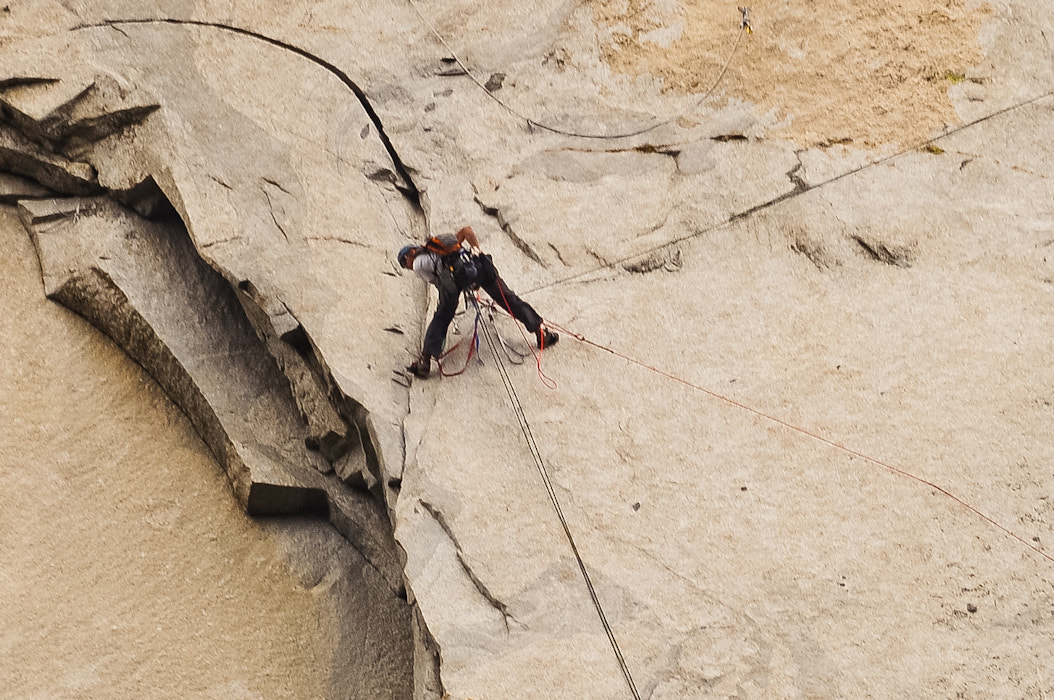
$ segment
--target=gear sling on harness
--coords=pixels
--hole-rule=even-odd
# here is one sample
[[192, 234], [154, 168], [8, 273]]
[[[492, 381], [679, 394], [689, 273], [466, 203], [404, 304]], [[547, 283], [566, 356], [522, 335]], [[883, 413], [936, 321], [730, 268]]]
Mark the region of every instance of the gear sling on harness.
[[[424, 351], [432, 357], [442, 358], [447, 329], [454, 317], [460, 292], [482, 288], [494, 302], [523, 324], [529, 332], [537, 334], [542, 324], [542, 318], [530, 305], [512, 292], [500, 277], [490, 256], [486, 254], [472, 256], [466, 251], [462, 252], [454, 240], [451, 247], [443, 235], [436, 243], [425, 243], [425, 250], [435, 253], [440, 261], [436, 272], [438, 277], [439, 301], [435, 314], [426, 331]], [[455, 252], [442, 256], [436, 248], [444, 244], [443, 250]]]

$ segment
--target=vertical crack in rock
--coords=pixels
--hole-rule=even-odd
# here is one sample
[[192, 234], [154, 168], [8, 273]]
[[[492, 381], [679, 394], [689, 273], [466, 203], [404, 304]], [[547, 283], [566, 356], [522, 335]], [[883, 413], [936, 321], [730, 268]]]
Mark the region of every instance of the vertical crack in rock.
[[275, 212], [275, 204], [267, 187], [266, 186], [261, 188], [268, 203], [269, 214], [272, 221], [284, 238], [287, 243], [291, 240], [289, 235], [284, 226], [283, 226]]
[[368, 412], [362, 405], [342, 392], [308, 332], [276, 294], [266, 294], [249, 280], [243, 280], [236, 285], [238, 296], [250, 321], [289, 381], [299, 410], [310, 428], [305, 445], [319, 453], [345, 483], [359, 490], [372, 492], [380, 504], [384, 502], [378, 454], [369, 432]]
[[507, 605], [492, 593], [467, 562], [462, 549], [453, 531], [442, 512], [432, 504], [426, 501], [420, 500], [421, 505], [432, 517], [448, 537], [455, 548], [458, 562], [469, 579], [483, 598], [502, 615], [506, 633], [509, 633], [509, 619], [521, 624], [510, 612]]
[[443, 700], [450, 697], [446, 692], [440, 675], [441, 659], [438, 645], [427, 626], [419, 607], [415, 605], [412, 610], [412, 626], [415, 643], [413, 667], [414, 689], [413, 696], [415, 700]]
[[319, 386], [314, 368], [309, 366], [312, 350], [305, 331], [284, 303], [274, 295], [263, 294], [250, 280], [242, 280], [234, 288], [249, 321], [289, 381], [297, 407], [308, 425], [308, 434], [304, 442], [308, 448], [321, 453], [327, 464], [326, 473], [332, 471], [332, 464], [343, 457], [349, 448], [340, 449], [334, 437], [344, 438], [349, 429], [331, 403], [325, 399], [325, 391]]
[[563, 256], [561, 252], [552, 242], [548, 242], [548, 246], [554, 253], [557, 257], [558, 261], [565, 266], [569, 266], [568, 263]]
[[355, 95], [377, 130], [378, 136], [392, 160], [395, 169], [403, 183], [401, 190], [416, 208], [420, 208], [420, 193], [385, 129], [383, 123], [364, 90], [343, 71], [332, 63], [295, 45], [251, 30], [226, 24], [197, 20], [184, 20], [169, 18], [153, 18], [149, 19], [115, 19], [93, 24], [74, 27], [74, 31], [100, 27], [115, 28], [121, 25], [150, 24], [163, 24], [211, 28], [256, 39], [297, 55], [321, 67], [336, 77]]
[[532, 246], [516, 234], [511, 225], [506, 219], [499, 208], [486, 205], [477, 195], [474, 200], [485, 214], [495, 218], [500, 228], [509, 238], [516, 247], [530, 259], [544, 268], [548, 268], [548, 266], [533, 248]]

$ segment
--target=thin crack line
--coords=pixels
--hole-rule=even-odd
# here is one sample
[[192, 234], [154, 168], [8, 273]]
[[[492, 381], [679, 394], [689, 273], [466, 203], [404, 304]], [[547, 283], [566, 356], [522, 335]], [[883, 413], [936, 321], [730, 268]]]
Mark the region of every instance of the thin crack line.
[[799, 181], [794, 183], [794, 189], [740, 212], [731, 215], [726, 219], [646, 249], [600, 265], [526, 290], [524, 295], [563, 285], [593, 274], [614, 268], [623, 263], [701, 236], [726, 228], [734, 223], [807, 193], [817, 190], [877, 166], [889, 163], [903, 156], [988, 121], [1027, 107], [1054, 96], [1054, 88], [987, 114], [969, 122], [947, 130], [938, 135], [912, 145], [894, 153], [860, 165], [812, 185]]

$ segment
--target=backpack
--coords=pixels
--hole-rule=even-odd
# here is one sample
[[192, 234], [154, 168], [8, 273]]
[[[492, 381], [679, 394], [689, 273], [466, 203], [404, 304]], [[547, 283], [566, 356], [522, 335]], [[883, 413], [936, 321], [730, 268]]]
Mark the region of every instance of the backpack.
[[439, 256], [445, 271], [448, 272], [459, 290], [467, 289], [474, 284], [477, 274], [476, 262], [468, 251], [462, 248], [453, 234], [440, 234], [442, 235], [429, 237], [422, 246], [426, 251], [434, 253]]
[[432, 236], [427, 239], [422, 247], [428, 251], [435, 253], [444, 259], [448, 257], [461, 252], [462, 248], [453, 234], [442, 234], [438, 236]]

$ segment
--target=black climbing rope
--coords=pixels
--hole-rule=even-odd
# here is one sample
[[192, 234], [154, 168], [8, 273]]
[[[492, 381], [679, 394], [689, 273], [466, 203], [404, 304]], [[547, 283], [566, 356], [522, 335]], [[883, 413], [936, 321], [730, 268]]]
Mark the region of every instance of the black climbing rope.
[[480, 324], [489, 349], [496, 359], [495, 363], [524, 437], [540, 477], [553, 506], [586, 585], [591, 599], [614, 654], [634, 700], [640, 700], [640, 696], [625, 658], [605, 613], [586, 565], [576, 543], [562, 508], [519, 397], [499, 351], [498, 343], [495, 339], [497, 332], [490, 321], [485, 320]]
[[[685, 116], [687, 112], [669, 118], [649, 126], [628, 132], [612, 134], [600, 134], [570, 131], [541, 122], [518, 111], [496, 96], [466, 65], [420, 9], [415, 0], [408, 0], [411, 5], [422, 21], [464, 72], [484, 93], [510, 114], [526, 122], [529, 126], [560, 135], [579, 138], [605, 140], [623, 139], [645, 134], [672, 123]], [[750, 8], [740, 7], [742, 19], [732, 47], [720, 71], [708, 90], [696, 100], [693, 110], [697, 109], [714, 91], [723, 78], [738, 48], [743, 35], [753, 32], [749, 16]]]

